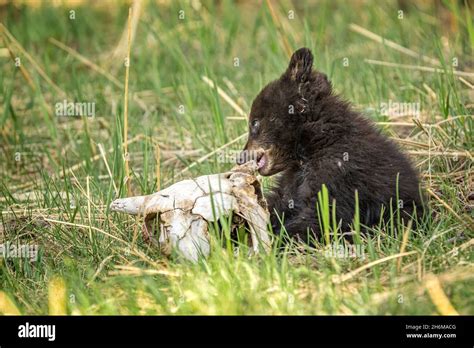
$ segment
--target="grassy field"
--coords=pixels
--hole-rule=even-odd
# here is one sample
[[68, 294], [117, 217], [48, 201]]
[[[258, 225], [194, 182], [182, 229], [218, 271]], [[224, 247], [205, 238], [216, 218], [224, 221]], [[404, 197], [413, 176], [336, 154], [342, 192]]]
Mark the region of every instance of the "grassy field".
[[[38, 259], [7, 257], [0, 259], [0, 313], [34, 314], [474, 314], [473, 230], [474, 184], [473, 165], [474, 27], [472, 10], [459, 2], [350, 1], [238, 1], [161, 1], [158, 5], [150, 1], [134, 6], [130, 27], [131, 57], [127, 60], [129, 3], [70, 7], [0, 5], [0, 122], [1, 126], [0, 243], [38, 246]], [[266, 83], [280, 76], [288, 64], [289, 52], [303, 46], [313, 49], [316, 68], [328, 74], [336, 89], [375, 122], [409, 154], [418, 169], [433, 217], [422, 228], [402, 230], [383, 225], [361, 242], [362, 256], [331, 257], [327, 251], [343, 241], [321, 242], [309, 250], [298, 244], [250, 259], [220, 246], [215, 232], [210, 259], [194, 265], [168, 259], [142, 241], [139, 220], [107, 211], [110, 203], [115, 197], [151, 193], [183, 178], [226, 171], [233, 166], [233, 156], [245, 144], [246, 117], [253, 98]], [[61, 116], [57, 110], [63, 102], [89, 103], [95, 116]], [[272, 179], [263, 179], [267, 189]]]

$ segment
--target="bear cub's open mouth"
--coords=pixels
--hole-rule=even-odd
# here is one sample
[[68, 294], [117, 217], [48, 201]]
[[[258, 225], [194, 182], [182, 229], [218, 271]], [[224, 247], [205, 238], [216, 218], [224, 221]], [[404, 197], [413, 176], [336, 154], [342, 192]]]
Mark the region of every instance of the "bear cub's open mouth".
[[259, 170], [265, 167], [267, 161], [266, 157], [265, 152], [260, 152], [262, 153], [257, 154], [257, 167]]

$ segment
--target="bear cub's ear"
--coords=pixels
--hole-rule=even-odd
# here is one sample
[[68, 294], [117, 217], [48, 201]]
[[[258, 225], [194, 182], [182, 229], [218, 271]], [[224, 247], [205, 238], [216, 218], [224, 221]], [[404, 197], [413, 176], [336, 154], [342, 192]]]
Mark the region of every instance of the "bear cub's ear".
[[291, 80], [299, 83], [303, 83], [307, 81], [311, 75], [312, 68], [313, 62], [313, 55], [310, 49], [304, 47], [299, 49], [293, 53], [287, 70], [284, 75]]

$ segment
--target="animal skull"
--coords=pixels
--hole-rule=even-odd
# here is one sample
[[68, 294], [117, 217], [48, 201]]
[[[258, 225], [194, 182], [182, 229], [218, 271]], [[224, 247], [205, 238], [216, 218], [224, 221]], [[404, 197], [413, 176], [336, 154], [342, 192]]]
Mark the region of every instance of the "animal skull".
[[[151, 195], [131, 197], [114, 200], [109, 207], [113, 211], [143, 216], [144, 222], [142, 229], [144, 240], [158, 244], [163, 252], [169, 256], [173, 248], [187, 259], [196, 262], [200, 256], [208, 257], [210, 250], [210, 237], [208, 231], [208, 223], [233, 213], [234, 223], [238, 220], [246, 222], [250, 232], [251, 254], [258, 253], [260, 244], [266, 252], [270, 249], [271, 243], [267, 230], [269, 215], [266, 202], [263, 196], [260, 184], [255, 175], [257, 167], [256, 161], [250, 161], [227, 172], [218, 174], [208, 175], [176, 183], [169, 187]], [[160, 228], [160, 235], [158, 241], [153, 237], [153, 226], [157, 218]]]

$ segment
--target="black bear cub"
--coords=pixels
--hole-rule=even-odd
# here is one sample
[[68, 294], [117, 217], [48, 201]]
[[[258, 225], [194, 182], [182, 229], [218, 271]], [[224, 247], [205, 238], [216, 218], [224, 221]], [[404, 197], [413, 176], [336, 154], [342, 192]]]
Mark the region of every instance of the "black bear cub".
[[402, 218], [406, 221], [416, 215], [420, 218], [422, 205], [417, 174], [408, 159], [393, 142], [379, 132], [371, 121], [350, 108], [350, 104], [334, 93], [331, 84], [326, 75], [312, 69], [313, 55], [309, 49], [301, 48], [292, 55], [288, 68], [280, 78], [270, 83], [261, 91], [253, 102], [249, 119], [249, 134], [247, 143], [238, 160], [240, 164], [252, 159], [256, 159], [260, 175], [269, 176], [279, 173], [275, 186], [267, 197], [274, 232], [278, 234], [283, 225], [290, 236], [306, 241], [312, 236], [317, 238], [321, 236], [317, 210], [318, 194], [324, 183], [328, 190], [330, 202], [336, 200], [336, 217], [342, 232], [350, 232], [355, 212], [355, 190], [358, 194], [360, 224], [371, 226], [378, 224], [381, 220], [387, 221], [391, 218], [390, 205], [396, 211], [397, 206], [401, 208]]

